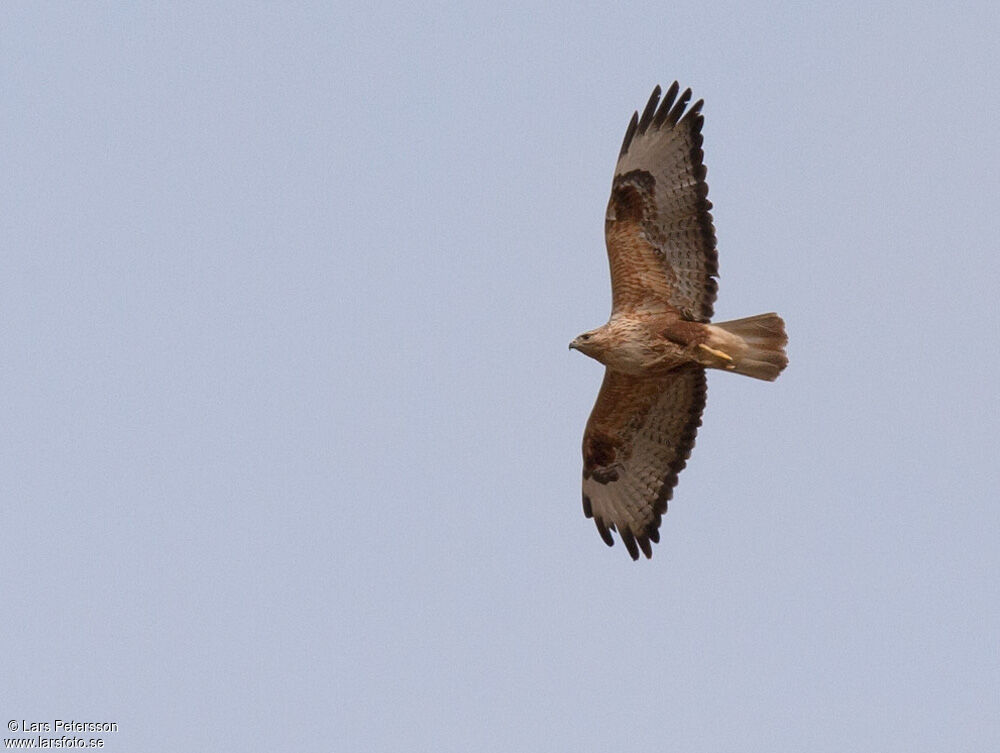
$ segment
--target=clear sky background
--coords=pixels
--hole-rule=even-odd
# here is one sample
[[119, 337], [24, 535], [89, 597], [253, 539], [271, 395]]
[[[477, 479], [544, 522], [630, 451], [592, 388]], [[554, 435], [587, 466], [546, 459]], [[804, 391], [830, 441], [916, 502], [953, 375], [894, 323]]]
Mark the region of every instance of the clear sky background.
[[[645, 3], [447, 4], [4, 3], [0, 12], [0, 494], [3, 498], [0, 715], [6, 720], [115, 720], [109, 750], [495, 751], [983, 751], [1000, 749], [1000, 516], [998, 504], [1000, 149], [997, 3]], [[705, 153], [720, 249], [719, 319], [777, 310], [788, 321], [790, 366], [774, 385], [713, 372], [704, 423], [650, 561], [632, 562], [620, 544], [609, 550], [580, 510], [580, 437], [601, 380], [601, 366], [565, 347], [576, 334], [604, 323], [611, 305], [602, 221], [617, 150], [631, 112], [675, 78], [705, 101]]]

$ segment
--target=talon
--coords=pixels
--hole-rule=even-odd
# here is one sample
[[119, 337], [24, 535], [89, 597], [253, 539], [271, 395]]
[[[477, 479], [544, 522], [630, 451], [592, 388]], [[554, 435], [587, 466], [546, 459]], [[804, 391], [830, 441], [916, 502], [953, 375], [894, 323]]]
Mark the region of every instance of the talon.
[[[720, 359], [728, 362], [732, 362], [733, 358], [725, 352], [710, 347], [704, 344], [699, 344], [699, 348], [700, 348], [706, 351], [710, 354]], [[734, 368], [731, 366], [727, 366], [727, 368]]]

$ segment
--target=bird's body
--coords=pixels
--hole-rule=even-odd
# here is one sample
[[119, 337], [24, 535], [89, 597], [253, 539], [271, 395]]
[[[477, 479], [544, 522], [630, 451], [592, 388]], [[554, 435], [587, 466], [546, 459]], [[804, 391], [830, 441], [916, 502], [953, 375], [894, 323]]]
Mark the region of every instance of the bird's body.
[[696, 323], [683, 321], [673, 312], [638, 312], [630, 314], [613, 315], [606, 325], [582, 336], [571, 343], [571, 347], [591, 356], [609, 368], [627, 374], [638, 376], [662, 376], [691, 358], [691, 340], [703, 334], [693, 327]]
[[675, 81], [660, 104], [660, 87], [655, 89], [641, 117], [634, 113], [620, 151], [606, 216], [605, 231], [612, 282], [612, 314], [607, 324], [579, 336], [569, 345], [606, 365], [605, 377], [583, 438], [583, 507], [609, 546], [615, 541], [609, 531], [617, 531], [633, 559], [651, 555], [651, 543], [659, 540], [658, 528], [679, 473], [690, 454], [706, 398], [705, 368], [721, 369], [772, 382], [786, 366], [784, 322], [774, 313], [711, 324], [716, 289], [717, 261], [714, 230], [703, 162], [701, 100], [685, 111], [691, 90], [676, 98], [679, 87]]
[[760, 341], [782, 333], [782, 322], [775, 314], [766, 314], [743, 320], [713, 324], [685, 320], [675, 312], [641, 312], [614, 314], [608, 323], [577, 338], [570, 345], [615, 371], [639, 377], [660, 377], [668, 374], [682, 364], [697, 364], [706, 368], [718, 368], [770, 380], [776, 378], [785, 363], [783, 347], [775, 347], [768, 353], [761, 353], [754, 345], [753, 330], [758, 331]]

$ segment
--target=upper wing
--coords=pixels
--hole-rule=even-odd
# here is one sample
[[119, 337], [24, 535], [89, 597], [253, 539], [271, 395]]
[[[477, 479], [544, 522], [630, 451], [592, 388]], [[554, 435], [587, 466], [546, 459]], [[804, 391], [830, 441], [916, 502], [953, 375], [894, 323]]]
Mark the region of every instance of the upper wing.
[[706, 381], [703, 367], [690, 364], [676, 369], [663, 378], [650, 379], [631, 376], [608, 369], [584, 434], [583, 505], [585, 515], [593, 518], [604, 541], [611, 547], [614, 541], [608, 529], [617, 530], [633, 559], [637, 559], [640, 547], [647, 558], [651, 557], [651, 543], [659, 540], [658, 529], [680, 472], [684, 467], [692, 449], [706, 399]]
[[616, 169], [606, 216], [606, 243], [610, 262], [614, 311], [661, 310], [665, 307], [676, 309], [691, 320], [709, 321], [717, 291], [717, 260], [716, 243], [703, 161], [701, 99], [684, 112], [692, 92], [688, 89], [675, 101], [679, 85], [675, 81], [658, 107], [660, 89], [657, 85], [641, 117], [635, 112], [627, 129]]

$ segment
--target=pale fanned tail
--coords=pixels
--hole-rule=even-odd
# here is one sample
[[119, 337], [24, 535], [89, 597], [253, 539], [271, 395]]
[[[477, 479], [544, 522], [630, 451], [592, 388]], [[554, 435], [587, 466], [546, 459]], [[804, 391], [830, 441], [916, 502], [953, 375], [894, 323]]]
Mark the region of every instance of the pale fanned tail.
[[[788, 341], [783, 320], [774, 312], [729, 321], [713, 323], [711, 327], [718, 328], [742, 341], [734, 343], [730, 338], [723, 336], [717, 346], [732, 357], [732, 363], [725, 367], [729, 370], [765, 381], [774, 381], [787, 365], [788, 361], [785, 351], [785, 347]], [[709, 341], [715, 346], [714, 339]]]

